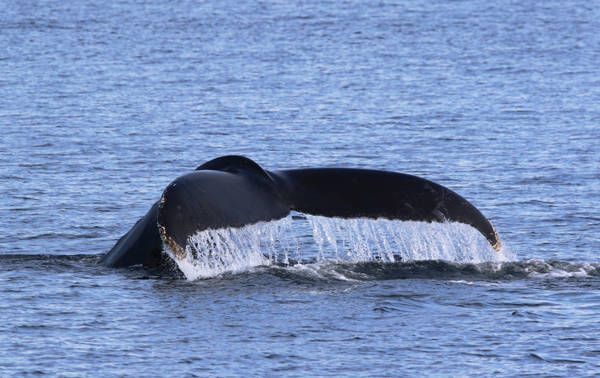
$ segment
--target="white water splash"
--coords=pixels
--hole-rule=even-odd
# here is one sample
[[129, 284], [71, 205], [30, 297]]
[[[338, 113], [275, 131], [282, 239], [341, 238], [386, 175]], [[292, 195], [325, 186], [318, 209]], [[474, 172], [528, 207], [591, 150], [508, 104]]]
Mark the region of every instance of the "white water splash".
[[306, 216], [307, 220], [311, 224], [315, 241], [319, 249], [319, 258], [323, 258], [327, 249], [333, 250], [335, 257], [352, 262], [373, 261], [373, 260], [385, 262], [425, 260], [443, 260], [459, 263], [504, 262], [516, 260], [516, 256], [505, 247], [498, 251], [494, 250], [486, 239], [475, 229], [470, 226], [460, 223], [433, 223], [379, 219], [352, 219], [330, 218], [318, 216]]
[[383, 219], [347, 219], [302, 215], [293, 215], [277, 221], [259, 223], [243, 227], [201, 231], [189, 238], [183, 259], [176, 257], [165, 245], [165, 249], [188, 280], [211, 277], [227, 271], [242, 271], [257, 266], [281, 262], [288, 263], [291, 259], [302, 262], [307, 260], [361, 262], [372, 261], [389, 262], [439, 259], [459, 263], [501, 262], [514, 260], [516, 256], [506, 249], [495, 251], [478, 231], [467, 225], [456, 223], [441, 223], [407, 222]]
[[[199, 232], [188, 238], [184, 258], [177, 257], [164, 242], [162, 247], [176, 263], [188, 280], [212, 277], [227, 271], [242, 271], [255, 266], [267, 265], [277, 261], [278, 253], [284, 253], [287, 257], [290, 246], [284, 236], [289, 233], [292, 218], [288, 217], [277, 221], [269, 222], [261, 222], [240, 228], [211, 229]], [[287, 259], [284, 259], [283, 263], [287, 263]]]

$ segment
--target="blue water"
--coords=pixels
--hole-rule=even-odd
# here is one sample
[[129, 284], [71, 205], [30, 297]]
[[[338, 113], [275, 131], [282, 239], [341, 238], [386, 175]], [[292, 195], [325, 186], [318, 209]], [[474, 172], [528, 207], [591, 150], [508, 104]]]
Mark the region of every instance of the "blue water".
[[[82, 1], [1, 1], [0, 26], [0, 281], [0, 375], [122, 376], [271, 375], [600, 375], [600, 196], [600, 7], [584, 1], [533, 1], [391, 2], [326, 1], [316, 2]], [[383, 169], [418, 175], [452, 188], [477, 206], [495, 225], [505, 246], [516, 255], [516, 261], [496, 263], [426, 260], [398, 263], [341, 261], [333, 256], [315, 258], [315, 246], [300, 245], [301, 264], [260, 266], [192, 282], [176, 271], [150, 271], [142, 268], [110, 269], [95, 264], [159, 197], [167, 183], [211, 158], [241, 153], [269, 169], [329, 166]], [[282, 238], [305, 237], [292, 232]]]

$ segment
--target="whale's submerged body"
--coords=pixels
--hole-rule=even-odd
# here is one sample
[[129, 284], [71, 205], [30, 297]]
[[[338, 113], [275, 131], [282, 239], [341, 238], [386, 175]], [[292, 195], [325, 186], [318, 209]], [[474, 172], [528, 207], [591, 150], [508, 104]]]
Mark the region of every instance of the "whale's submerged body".
[[259, 222], [284, 218], [293, 210], [307, 214], [345, 218], [380, 218], [432, 222], [458, 222], [470, 225], [479, 231], [496, 250], [500, 249], [500, 241], [492, 224], [468, 201], [448, 188], [416, 176], [392, 172], [362, 169], [336, 168], [324, 168], [266, 171], [253, 161], [243, 156], [224, 156], [210, 161], [200, 166], [194, 171], [178, 178], [168, 185], [161, 197], [150, 209], [116, 244], [102, 259], [101, 263], [108, 266], [121, 267], [139, 264], [151, 267], [161, 264], [163, 242], [175, 256], [184, 256], [188, 238], [198, 232], [209, 229], [235, 228]]

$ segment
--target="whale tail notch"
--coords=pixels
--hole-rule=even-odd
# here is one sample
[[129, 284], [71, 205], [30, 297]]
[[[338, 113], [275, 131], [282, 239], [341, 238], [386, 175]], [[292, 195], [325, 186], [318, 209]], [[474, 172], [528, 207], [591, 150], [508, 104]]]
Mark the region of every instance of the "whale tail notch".
[[199, 167], [193, 172], [180, 177], [167, 186], [161, 197], [158, 210], [158, 228], [162, 239], [177, 257], [182, 257], [189, 237], [200, 231], [209, 229], [236, 228], [262, 221], [269, 221], [283, 218], [290, 213], [290, 207], [280, 193], [271, 176], [252, 160], [239, 156], [227, 156], [207, 162]]

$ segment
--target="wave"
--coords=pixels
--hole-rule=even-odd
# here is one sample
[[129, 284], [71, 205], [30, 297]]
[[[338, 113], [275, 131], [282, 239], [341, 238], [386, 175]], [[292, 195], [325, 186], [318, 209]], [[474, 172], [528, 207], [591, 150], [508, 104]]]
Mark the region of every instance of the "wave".
[[[420, 279], [482, 281], [536, 280], [540, 279], [553, 280], [580, 278], [600, 278], [600, 262], [577, 262], [532, 260], [476, 263], [459, 263], [440, 260], [419, 260], [407, 262], [386, 262], [378, 261], [356, 262], [325, 260], [319, 261], [315, 259], [298, 261], [290, 259], [287, 263], [280, 262], [256, 266], [237, 271], [229, 270], [211, 276], [201, 278], [202, 281], [211, 280], [230, 280], [237, 276], [252, 277], [258, 278], [265, 275], [275, 276], [285, 280], [308, 282], [378, 281], [383, 280]], [[92, 274], [105, 274], [116, 270], [98, 265], [102, 255], [54, 255], [0, 254], [0, 271], [39, 271], [60, 273], [64, 272]], [[134, 277], [164, 279], [187, 279], [173, 262], [156, 269], [149, 269], [138, 266], [120, 269]]]
[[498, 281], [532, 279], [551, 279], [574, 278], [596, 277], [600, 276], [600, 263], [549, 261], [530, 260], [495, 263], [490, 262], [474, 264], [466, 263], [456, 263], [440, 260], [421, 260], [417, 261], [389, 263], [377, 262], [362, 262], [358, 263], [334, 262], [303, 264], [284, 266], [265, 267], [264, 272], [272, 273], [277, 272], [281, 274], [292, 276], [308, 276], [324, 280], [345, 281], [352, 280], [361, 281], [411, 279], [428, 279], [451, 280], [480, 281]]

